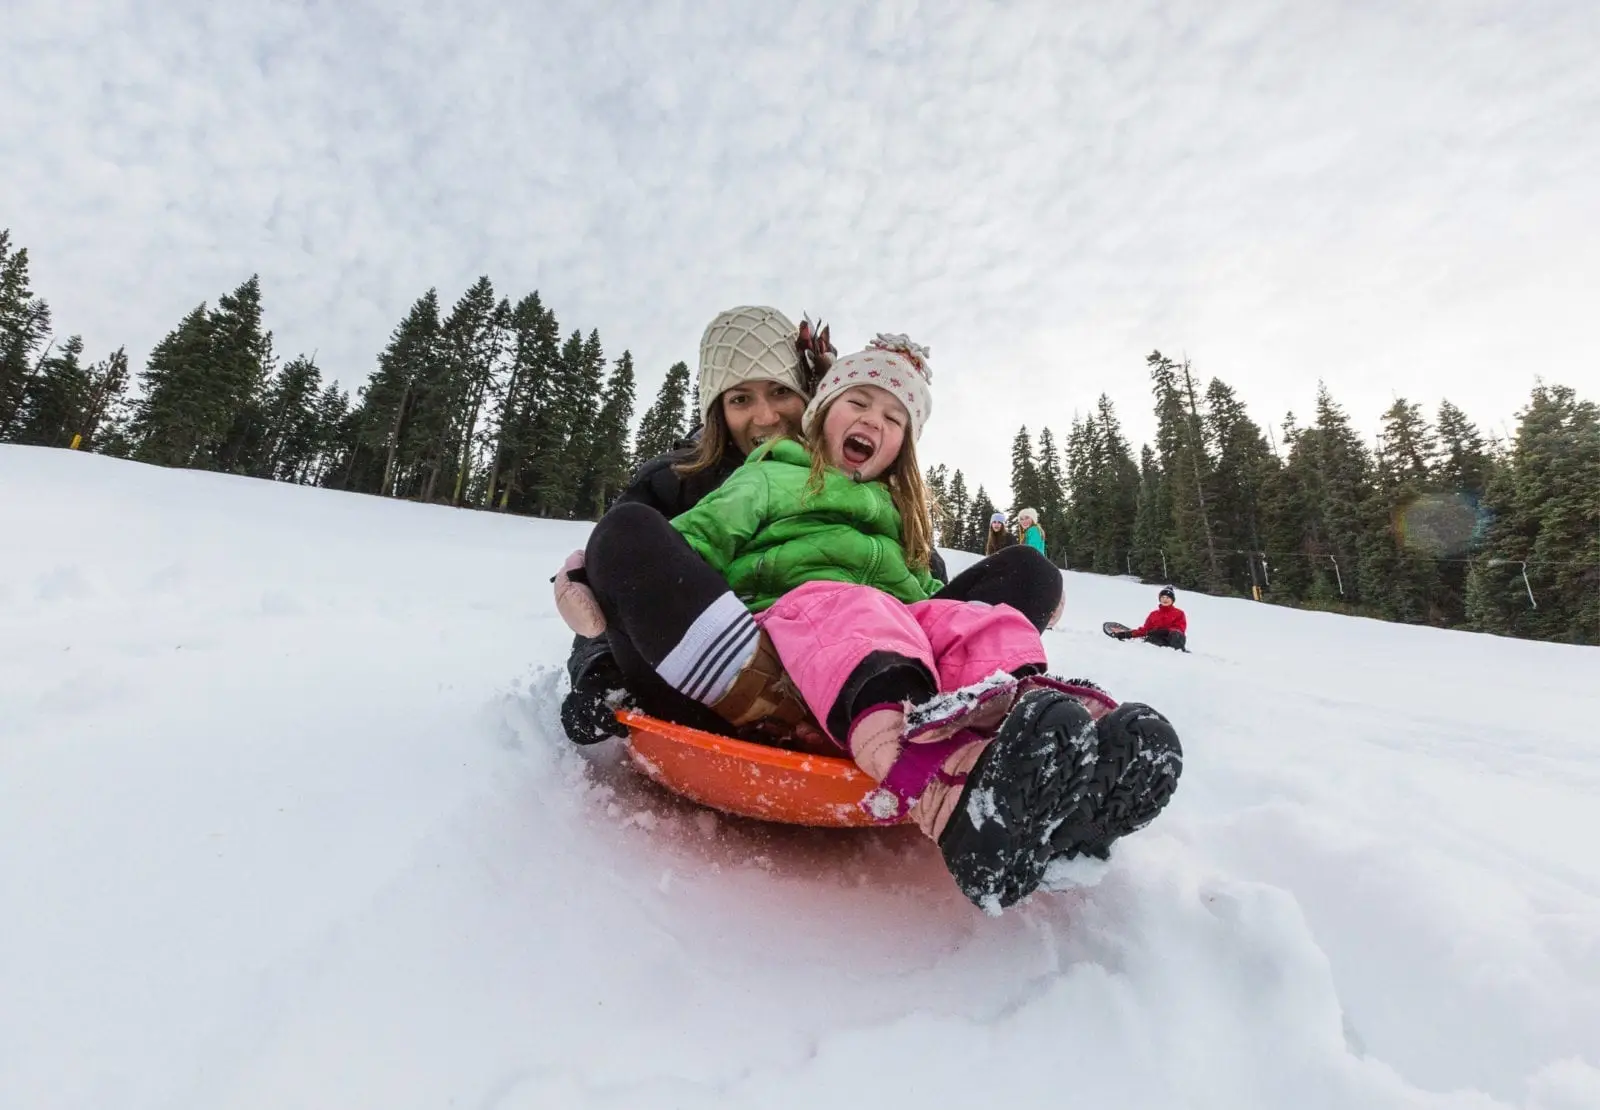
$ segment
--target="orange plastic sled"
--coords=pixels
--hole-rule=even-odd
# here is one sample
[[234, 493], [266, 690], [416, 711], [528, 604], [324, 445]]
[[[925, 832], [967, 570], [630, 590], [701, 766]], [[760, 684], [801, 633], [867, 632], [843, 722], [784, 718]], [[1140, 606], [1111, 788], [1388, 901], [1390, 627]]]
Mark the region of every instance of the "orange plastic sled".
[[800, 753], [729, 738], [657, 719], [635, 711], [622, 709], [616, 716], [630, 731], [629, 750], [634, 763], [652, 779], [672, 791], [701, 804], [728, 813], [774, 822], [820, 827], [858, 827], [878, 824], [859, 805], [877, 785], [851, 761], [838, 757]]

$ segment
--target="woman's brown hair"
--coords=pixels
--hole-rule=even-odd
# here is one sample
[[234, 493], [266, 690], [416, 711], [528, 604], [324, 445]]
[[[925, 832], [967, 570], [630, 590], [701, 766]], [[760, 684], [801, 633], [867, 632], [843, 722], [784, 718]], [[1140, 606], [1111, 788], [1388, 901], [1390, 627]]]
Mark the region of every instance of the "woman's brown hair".
[[[928, 569], [933, 546], [933, 528], [930, 494], [917, 461], [914, 438], [908, 429], [898, 456], [885, 474], [878, 479], [888, 487], [892, 502], [901, 518], [901, 540], [908, 566], [920, 569]], [[804, 442], [811, 444], [812, 464], [808, 489], [812, 495], [821, 494], [825, 472], [829, 466], [823, 444], [822, 427], [828, 411], [840, 394], [827, 400], [806, 425]]]
[[693, 453], [687, 459], [673, 465], [673, 471], [685, 476], [699, 473], [719, 465], [732, 439], [719, 397], [712, 405]]

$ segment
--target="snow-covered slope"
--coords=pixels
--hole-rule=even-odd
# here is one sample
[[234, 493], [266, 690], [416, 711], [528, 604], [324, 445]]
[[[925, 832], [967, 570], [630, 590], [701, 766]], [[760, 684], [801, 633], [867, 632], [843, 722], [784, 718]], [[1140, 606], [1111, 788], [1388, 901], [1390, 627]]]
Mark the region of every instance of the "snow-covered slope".
[[734, 823], [678, 802], [640, 781], [608, 750], [570, 748], [555, 721], [569, 636], [550, 605], [548, 575], [588, 528], [141, 466], [80, 454], [0, 447], [0, 1107], [799, 1107], [803, 1106], [1598, 1107], [1600, 1083], [1600, 653], [1187, 596], [1193, 655], [1106, 640], [1101, 620], [1137, 621], [1154, 601], [1151, 587], [1069, 573], [1067, 616], [1046, 638], [1054, 666], [1165, 710], [1186, 741], [1186, 776], [1170, 810], [1073, 887], [992, 920], [965, 905], [914, 831], [827, 833]]

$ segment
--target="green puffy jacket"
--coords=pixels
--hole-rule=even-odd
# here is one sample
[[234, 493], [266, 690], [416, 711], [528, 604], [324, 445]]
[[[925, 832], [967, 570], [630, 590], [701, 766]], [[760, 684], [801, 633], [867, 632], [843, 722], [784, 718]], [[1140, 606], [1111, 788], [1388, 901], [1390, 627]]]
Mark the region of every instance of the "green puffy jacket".
[[857, 483], [837, 469], [828, 468], [820, 494], [809, 493], [811, 457], [804, 446], [785, 438], [755, 453], [720, 486], [671, 522], [697, 552], [726, 578], [736, 595], [755, 613], [767, 609], [792, 588], [817, 579], [873, 586], [907, 603], [926, 600], [942, 586], [927, 570], [908, 567], [901, 539], [901, 520], [886, 486], [878, 482]]

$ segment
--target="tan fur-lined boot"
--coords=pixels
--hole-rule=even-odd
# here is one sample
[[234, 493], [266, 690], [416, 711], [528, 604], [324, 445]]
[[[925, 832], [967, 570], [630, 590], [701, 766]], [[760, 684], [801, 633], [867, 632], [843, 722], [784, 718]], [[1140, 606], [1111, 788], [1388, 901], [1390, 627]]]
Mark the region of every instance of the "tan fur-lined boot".
[[763, 629], [759, 632], [754, 655], [738, 674], [725, 694], [710, 708], [731, 725], [741, 728], [761, 722], [777, 722], [791, 730], [813, 720], [810, 711], [789, 677], [767, 632]]

